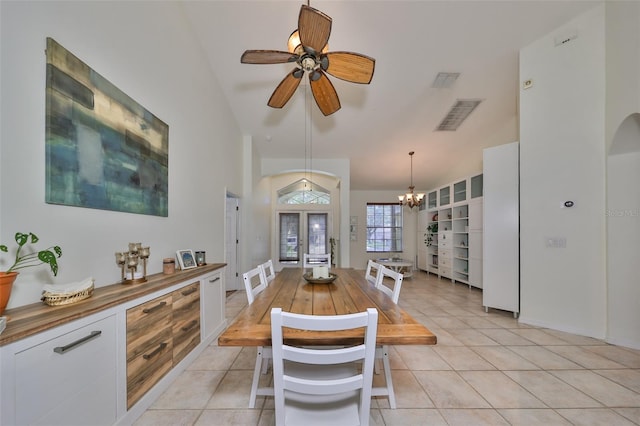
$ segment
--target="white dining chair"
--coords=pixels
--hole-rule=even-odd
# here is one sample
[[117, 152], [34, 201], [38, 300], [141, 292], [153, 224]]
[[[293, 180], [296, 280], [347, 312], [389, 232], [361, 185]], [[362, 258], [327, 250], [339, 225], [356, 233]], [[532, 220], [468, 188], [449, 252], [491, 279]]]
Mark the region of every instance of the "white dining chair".
[[[281, 308], [273, 308], [271, 312], [271, 329], [273, 350], [274, 392], [276, 425], [365, 425], [369, 424], [373, 370], [378, 313], [375, 308], [368, 308], [365, 312], [343, 315], [306, 315], [283, 312]], [[366, 327], [363, 343], [355, 346], [322, 348], [320, 345], [309, 348], [294, 347], [283, 343], [283, 327], [304, 330], [331, 331], [352, 329]]]
[[258, 267], [252, 269], [243, 274], [243, 279], [247, 295], [248, 303], [250, 304], [254, 302], [255, 296], [261, 292], [267, 287], [267, 283], [266, 278], [262, 269], [259, 265]]
[[[272, 347], [258, 346], [250, 395], [249, 408], [254, 408], [257, 396], [260, 395], [266, 396], [273, 395], [273, 387], [259, 387], [259, 382], [261, 374], [266, 374], [268, 369], [268, 363], [272, 356]], [[243, 279], [247, 295], [248, 303], [252, 304], [256, 296], [266, 288], [268, 284], [262, 265], [259, 266], [243, 274]]]
[[304, 253], [303, 256], [303, 268], [312, 268], [316, 266], [324, 266], [331, 267], [330, 253], [322, 254], [312, 254]]
[[365, 278], [371, 283], [375, 285], [377, 284], [378, 276], [380, 272], [381, 268], [382, 265], [372, 260], [368, 260], [367, 265], [367, 267], [365, 273]]
[[[403, 280], [403, 274], [395, 271], [383, 265], [381, 265], [380, 269], [377, 276], [375, 287], [387, 294], [397, 305], [399, 298]], [[384, 278], [389, 278], [391, 283], [391, 287], [385, 285], [390, 281]]]
[[270, 259], [260, 265], [258, 265], [262, 268], [268, 285], [274, 280], [276, 275], [272, 259]]
[[[372, 396], [387, 396], [389, 401], [389, 405], [391, 409], [396, 409], [396, 403], [391, 374], [391, 370], [389, 358], [389, 345], [376, 346], [376, 360], [381, 359], [382, 361], [385, 377], [385, 387], [381, 387], [377, 386], [372, 389]], [[388, 295], [394, 303], [398, 303], [404, 275], [382, 265], [377, 275], [376, 288]], [[385, 285], [390, 280], [384, 280], [388, 277], [391, 281], [392, 287]], [[376, 366], [376, 372], [378, 370]]]

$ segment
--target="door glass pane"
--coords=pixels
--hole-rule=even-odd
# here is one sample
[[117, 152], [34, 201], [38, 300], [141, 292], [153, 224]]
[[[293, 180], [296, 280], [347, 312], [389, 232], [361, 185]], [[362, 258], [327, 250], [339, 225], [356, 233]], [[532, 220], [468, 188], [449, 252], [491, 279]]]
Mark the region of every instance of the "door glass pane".
[[327, 213], [309, 213], [307, 217], [308, 219], [308, 254], [323, 254], [328, 253], [327, 248]]
[[300, 261], [299, 248], [299, 243], [300, 217], [299, 213], [280, 213], [279, 216], [280, 233], [279, 244], [280, 261]]

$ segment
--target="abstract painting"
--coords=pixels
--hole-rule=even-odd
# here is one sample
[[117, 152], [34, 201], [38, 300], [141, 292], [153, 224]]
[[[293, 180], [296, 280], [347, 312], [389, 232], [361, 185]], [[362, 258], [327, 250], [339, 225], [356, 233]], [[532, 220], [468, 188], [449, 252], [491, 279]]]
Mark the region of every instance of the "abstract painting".
[[47, 37], [46, 62], [46, 203], [168, 217], [168, 126], [52, 39]]

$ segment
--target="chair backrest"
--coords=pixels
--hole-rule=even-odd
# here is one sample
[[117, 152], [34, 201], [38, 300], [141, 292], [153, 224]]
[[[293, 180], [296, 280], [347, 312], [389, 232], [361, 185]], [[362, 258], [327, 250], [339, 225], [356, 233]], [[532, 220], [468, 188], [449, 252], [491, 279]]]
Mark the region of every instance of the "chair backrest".
[[377, 282], [379, 273], [380, 273], [382, 265], [372, 260], [368, 260], [367, 267], [365, 273], [365, 278], [370, 282], [375, 285]]
[[247, 294], [248, 303], [252, 304], [254, 300], [256, 295], [263, 291], [267, 286], [267, 282], [262, 268], [259, 266], [255, 268], [250, 270], [243, 274], [243, 280], [245, 285], [245, 289]]
[[[376, 283], [376, 287], [392, 298], [393, 302], [397, 304], [399, 299], [403, 278], [403, 274], [402, 274], [382, 265], [379, 272]], [[392, 288], [388, 287], [385, 283], [385, 278], [390, 278], [393, 282]]]
[[[316, 400], [322, 400], [321, 395], [334, 395], [359, 390], [359, 412], [361, 425], [367, 425], [370, 413], [371, 393], [376, 342], [378, 311], [374, 308], [368, 308], [365, 312], [343, 315], [306, 315], [284, 312], [279, 308], [273, 308], [271, 312], [271, 323], [273, 358], [274, 395], [277, 426], [284, 424], [285, 414], [285, 391], [306, 395], [318, 395]], [[345, 330], [365, 327], [364, 341], [361, 345], [337, 348], [333, 346], [324, 349], [320, 346], [305, 348], [291, 346], [283, 344], [283, 327], [302, 330], [325, 331]], [[295, 370], [284, 372], [284, 360], [292, 361], [299, 364], [306, 364], [309, 369], [320, 366], [327, 366], [362, 361], [362, 370], [355, 369], [353, 375], [345, 377], [328, 377], [321, 373], [311, 378], [306, 374], [296, 375]], [[309, 372], [305, 367], [298, 372]]]
[[330, 267], [330, 254], [309, 254], [305, 253], [303, 256], [303, 268], [311, 268], [315, 266], [325, 266]]
[[269, 259], [269, 260], [259, 265], [263, 270], [267, 282], [267, 286], [274, 279], [276, 275], [275, 272], [272, 259]]

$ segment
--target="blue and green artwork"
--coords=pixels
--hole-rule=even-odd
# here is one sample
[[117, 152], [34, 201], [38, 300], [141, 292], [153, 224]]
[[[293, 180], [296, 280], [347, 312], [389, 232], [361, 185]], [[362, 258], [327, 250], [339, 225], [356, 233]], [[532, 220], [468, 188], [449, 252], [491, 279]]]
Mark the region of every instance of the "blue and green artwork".
[[46, 203], [168, 217], [168, 126], [81, 61], [54, 40], [48, 37], [46, 55], [47, 61], [46, 106]]

